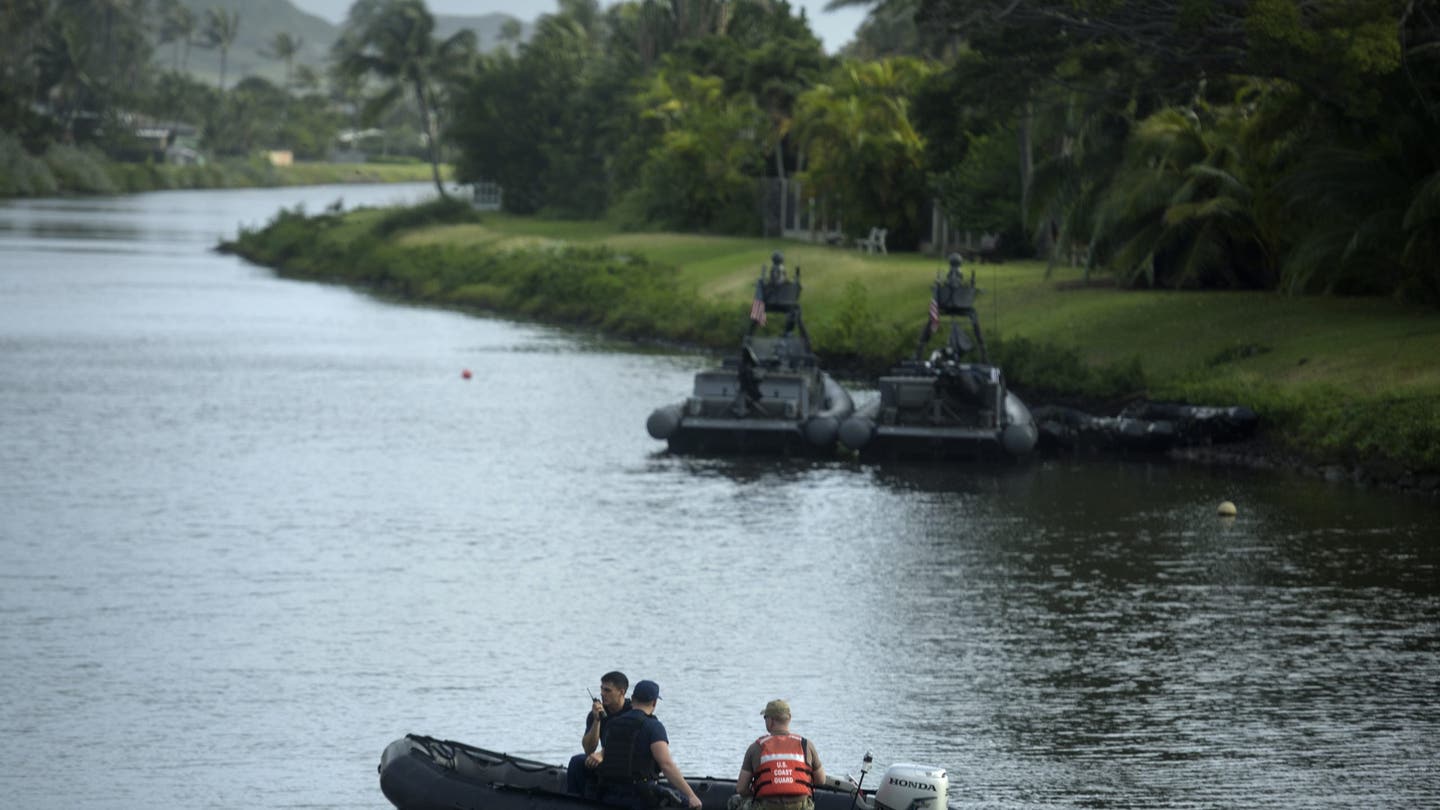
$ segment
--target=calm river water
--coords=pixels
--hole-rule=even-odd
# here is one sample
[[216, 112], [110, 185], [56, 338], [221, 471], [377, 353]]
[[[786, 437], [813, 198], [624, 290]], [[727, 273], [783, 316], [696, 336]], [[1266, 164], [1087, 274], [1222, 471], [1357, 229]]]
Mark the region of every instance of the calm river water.
[[[833, 773], [857, 772], [861, 757], [947, 766], [953, 807], [1440, 807], [1440, 510], [1431, 502], [1286, 477], [1140, 463], [1048, 462], [1004, 473], [779, 461], [690, 460], [666, 456], [643, 428], [651, 408], [682, 397], [706, 357], [644, 354], [549, 328], [386, 303], [344, 288], [288, 281], [210, 250], [217, 241], [286, 207], [415, 199], [425, 188], [380, 186], [178, 193], [0, 203], [0, 733], [7, 741], [0, 786], [4, 807], [386, 807], [375, 773], [382, 747], [409, 731], [560, 762], [578, 749], [589, 688], [610, 668], [659, 681], [674, 752], [687, 772], [733, 777], [766, 700], [784, 696]], [[1220, 500], [1237, 502], [1238, 519], [1215, 517]]]

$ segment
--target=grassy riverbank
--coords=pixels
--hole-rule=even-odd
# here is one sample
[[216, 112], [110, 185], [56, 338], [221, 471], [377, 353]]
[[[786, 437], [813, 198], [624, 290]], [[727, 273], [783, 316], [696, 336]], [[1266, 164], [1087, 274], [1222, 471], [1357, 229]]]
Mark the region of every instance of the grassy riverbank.
[[[351, 183], [430, 182], [432, 178], [429, 163], [350, 163], [302, 162], [281, 168], [262, 158], [216, 160], [203, 165], [186, 166], [157, 163], [125, 163], [108, 160], [97, 150], [55, 145], [43, 156], [28, 155], [13, 138], [0, 137], [0, 197], [29, 197], [68, 194], [114, 194], [173, 189], [264, 187]], [[448, 167], [442, 167], [442, 178], [450, 178]]]
[[[1259, 412], [1268, 443], [1314, 463], [1359, 466], [1390, 481], [1440, 473], [1440, 338], [1440, 315], [1379, 299], [1287, 298], [1265, 293], [1138, 292], [1082, 284], [1078, 269], [1060, 268], [1048, 275], [1042, 262], [977, 265], [982, 321], [993, 355], [1029, 402], [1081, 401], [1097, 411], [1140, 398], [1218, 405], [1245, 404]], [[788, 267], [802, 269], [806, 323], [825, 362], [871, 373], [912, 350], [926, 318], [929, 285], [944, 266], [938, 259], [915, 255], [867, 256], [851, 250], [775, 240], [620, 232], [600, 222], [575, 223], [474, 214], [464, 208], [433, 205], [416, 209], [314, 215], [283, 213], [262, 230], [242, 234], [232, 250], [287, 275], [362, 285], [406, 299], [509, 313], [556, 323], [590, 327], [621, 337], [692, 344], [720, 351], [731, 349], [742, 332], [756, 276], [774, 249], [784, 250]]]

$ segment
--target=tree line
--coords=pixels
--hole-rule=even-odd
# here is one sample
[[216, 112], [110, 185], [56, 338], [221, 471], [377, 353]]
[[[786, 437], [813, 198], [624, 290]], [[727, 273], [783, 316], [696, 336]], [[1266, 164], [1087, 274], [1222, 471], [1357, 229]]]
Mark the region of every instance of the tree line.
[[[776, 179], [796, 179], [856, 235], [872, 226], [887, 227], [894, 247], [915, 248], [929, 236], [931, 201], [960, 228], [999, 234], [1007, 252], [1081, 264], [1089, 275], [1137, 287], [1265, 289], [1293, 293], [1390, 295], [1435, 306], [1440, 297], [1440, 7], [1416, 0], [831, 0], [869, 9], [856, 40], [838, 55], [826, 55], [802, 13], [783, 0], [562, 0], [523, 43], [513, 30], [501, 47], [483, 55], [465, 33], [440, 41], [423, 0], [360, 0], [353, 5], [321, 88], [303, 88], [287, 65], [285, 88], [249, 77], [231, 89], [196, 87], [176, 70], [152, 69], [148, 49], [169, 42], [173, 65], [183, 63], [183, 28], [142, 0], [5, 0], [3, 127], [35, 115], [35, 99], [50, 101], [44, 125], [55, 128], [59, 109], [205, 110], [206, 134], [219, 149], [331, 136], [341, 124], [405, 121], [431, 164], [453, 162], [458, 180], [496, 180], [512, 213], [614, 218], [628, 227], [761, 234], [763, 198]], [[42, 8], [62, 25], [25, 14]]]
[[[0, 136], [8, 145], [0, 171], [14, 161], [17, 148], [38, 156], [60, 147], [70, 156], [78, 149], [116, 161], [155, 160], [156, 154], [134, 134], [141, 123], [164, 129], [188, 123], [200, 131], [199, 147], [210, 157], [245, 157], [267, 149], [288, 149], [301, 159], [324, 159], [337, 147], [337, 135], [345, 130], [381, 129], [368, 151], [424, 159], [427, 143], [408, 104], [370, 104], [387, 91], [365, 71], [348, 72], [338, 49], [321, 69], [299, 61], [304, 39], [285, 30], [271, 35], [261, 53], [283, 69], [279, 82], [252, 75], [232, 83], [227, 60], [242, 28], [260, 23], [245, 19], [244, 11], [215, 7], [199, 12], [178, 0], [0, 0]], [[219, 58], [219, 81], [206, 82], [189, 71], [191, 49], [211, 49]]]
[[1018, 143], [1019, 218], [1053, 256], [1077, 250], [1087, 266], [1135, 286], [1276, 289], [1294, 293], [1390, 294], [1433, 305], [1440, 299], [1440, 5], [1404, 0], [1021, 0], [926, 0], [913, 4], [922, 29], [942, 42], [962, 37], [965, 45], [930, 89], [931, 146], [964, 144], [934, 175], [952, 210], [986, 204], [973, 179], [994, 166], [985, 149], [987, 137]]
[[621, 3], [601, 13], [594, 2], [574, 1], [538, 23], [533, 39], [520, 47], [483, 56], [454, 90], [451, 126], [460, 177], [498, 179], [510, 211], [586, 217], [611, 215], [636, 226], [756, 234], [759, 179], [798, 177], [858, 233], [871, 225], [886, 227], [902, 247], [914, 247], [928, 235], [930, 199], [960, 227], [999, 234], [1013, 252], [1075, 262], [1129, 287], [1274, 289], [1290, 293], [1381, 294], [1440, 305], [1440, 6], [1393, 0], [836, 0], [830, 6], [868, 6], [869, 18], [844, 54], [832, 59], [787, 3], [757, 0]]

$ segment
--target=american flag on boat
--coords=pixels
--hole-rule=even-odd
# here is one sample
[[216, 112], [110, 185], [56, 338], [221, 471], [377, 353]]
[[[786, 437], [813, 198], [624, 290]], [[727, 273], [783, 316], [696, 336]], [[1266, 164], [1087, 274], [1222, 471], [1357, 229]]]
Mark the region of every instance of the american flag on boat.
[[751, 320], [761, 326], [766, 326], [766, 314], [762, 281], [757, 280], [756, 289], [749, 316]]

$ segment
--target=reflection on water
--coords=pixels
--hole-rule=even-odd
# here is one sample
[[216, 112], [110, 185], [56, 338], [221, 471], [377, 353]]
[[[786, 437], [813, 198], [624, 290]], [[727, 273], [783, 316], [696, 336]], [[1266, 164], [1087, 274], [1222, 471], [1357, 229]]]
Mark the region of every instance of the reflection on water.
[[[547, 329], [383, 303], [341, 288], [291, 282], [210, 251], [214, 242], [287, 206], [388, 199], [396, 188], [348, 188], [188, 193], [0, 204], [0, 659], [0, 730], [14, 742], [0, 791], [13, 806], [385, 806], [373, 770], [384, 744], [410, 730], [561, 762], [578, 748], [587, 689], [609, 668], [658, 680], [677, 758], [688, 771], [733, 777], [766, 700], [784, 696], [834, 772], [855, 771], [867, 748], [884, 764], [916, 760], [950, 768], [954, 807], [1287, 807], [1440, 805], [1437, 759], [1440, 601], [1432, 503], [1270, 475], [1150, 463], [1046, 462], [1000, 470], [815, 461], [671, 458], [643, 430], [646, 414], [684, 394], [704, 357], [635, 354]], [[1214, 516], [1222, 499], [1241, 506], [1234, 520]]]

